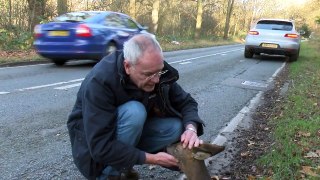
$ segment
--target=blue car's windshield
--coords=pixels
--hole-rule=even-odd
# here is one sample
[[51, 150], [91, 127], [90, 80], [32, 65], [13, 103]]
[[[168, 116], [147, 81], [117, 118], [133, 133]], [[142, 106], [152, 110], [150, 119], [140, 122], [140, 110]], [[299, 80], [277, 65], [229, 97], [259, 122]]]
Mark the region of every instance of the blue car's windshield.
[[54, 22], [61, 22], [65, 21], [70, 22], [80, 22], [85, 21], [85, 20], [90, 18], [98, 14], [100, 12], [70, 12], [72, 13], [67, 13], [59, 16], [53, 19]]

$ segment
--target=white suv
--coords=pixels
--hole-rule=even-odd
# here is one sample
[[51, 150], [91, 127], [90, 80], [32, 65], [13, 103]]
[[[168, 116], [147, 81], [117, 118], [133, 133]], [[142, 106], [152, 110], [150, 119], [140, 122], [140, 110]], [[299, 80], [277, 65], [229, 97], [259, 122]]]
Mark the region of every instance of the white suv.
[[288, 56], [290, 61], [295, 61], [298, 59], [299, 55], [301, 38], [299, 33], [296, 31], [294, 23], [292, 20], [276, 19], [260, 19], [256, 24], [249, 32], [246, 37], [245, 42], [245, 49], [244, 54], [245, 58], [251, 58], [255, 55], [260, 55], [260, 53], [282, 55]]

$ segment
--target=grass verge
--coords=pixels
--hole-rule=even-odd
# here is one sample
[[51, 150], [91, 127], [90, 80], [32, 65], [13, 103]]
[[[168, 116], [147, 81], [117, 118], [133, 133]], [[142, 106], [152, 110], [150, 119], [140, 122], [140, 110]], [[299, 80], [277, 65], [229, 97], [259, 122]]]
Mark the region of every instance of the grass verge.
[[10, 51], [0, 51], [0, 65], [2, 65], [12, 63], [18, 63], [39, 61], [43, 61], [48, 60], [36, 54], [37, 53], [33, 50], [12, 50]]
[[270, 123], [273, 128], [273, 137], [275, 142], [269, 153], [259, 159], [258, 163], [267, 168], [272, 179], [320, 179], [320, 92], [320, 40], [316, 41], [310, 41], [302, 44], [299, 60], [291, 64], [290, 62], [289, 75], [290, 87], [287, 96], [284, 101], [278, 104], [275, 108], [279, 112], [271, 119]]

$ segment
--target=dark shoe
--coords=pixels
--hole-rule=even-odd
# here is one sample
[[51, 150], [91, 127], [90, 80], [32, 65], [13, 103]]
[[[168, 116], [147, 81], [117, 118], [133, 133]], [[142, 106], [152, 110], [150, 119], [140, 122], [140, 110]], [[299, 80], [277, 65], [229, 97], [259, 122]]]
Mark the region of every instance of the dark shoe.
[[122, 180], [121, 176], [108, 176], [107, 180]]
[[168, 167], [160, 166], [167, 169], [168, 169], [172, 171], [176, 171], [181, 172], [181, 169], [180, 168], [176, 166]]
[[132, 169], [129, 170], [123, 173], [125, 179], [128, 180], [138, 180], [139, 178], [139, 174], [136, 170]]

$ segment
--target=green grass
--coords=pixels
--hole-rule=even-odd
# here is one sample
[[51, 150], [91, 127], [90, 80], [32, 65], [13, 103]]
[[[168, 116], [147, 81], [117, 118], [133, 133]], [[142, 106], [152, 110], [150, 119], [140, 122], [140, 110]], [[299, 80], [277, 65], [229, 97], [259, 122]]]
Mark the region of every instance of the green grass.
[[[280, 103], [277, 108], [281, 111], [277, 116], [273, 117], [270, 123], [274, 128], [273, 135], [275, 142], [269, 153], [259, 159], [257, 163], [269, 170], [269, 175], [271, 179], [320, 179], [320, 157], [309, 158], [305, 157], [311, 152], [320, 153], [320, 51], [319, 53], [320, 45], [319, 41], [310, 41], [302, 44], [299, 60], [290, 64], [289, 71], [289, 78], [291, 85], [288, 91], [287, 97], [284, 102]], [[303, 166], [310, 168], [310, 171], [303, 170]]]

